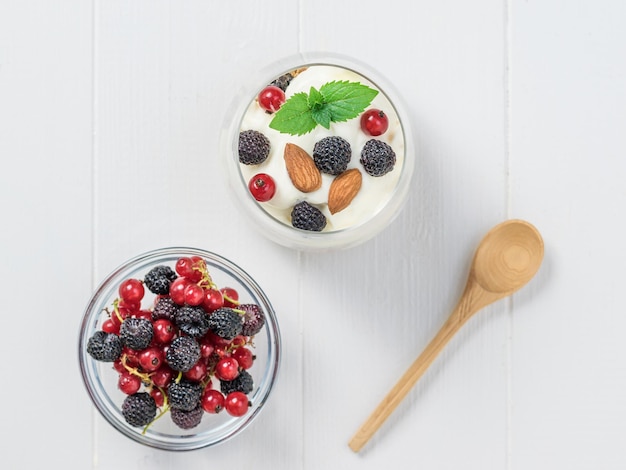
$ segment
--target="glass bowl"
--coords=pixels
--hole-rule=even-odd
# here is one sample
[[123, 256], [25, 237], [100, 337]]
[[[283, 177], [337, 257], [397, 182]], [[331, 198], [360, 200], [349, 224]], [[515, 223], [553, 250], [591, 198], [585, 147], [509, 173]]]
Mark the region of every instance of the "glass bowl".
[[[268, 238], [290, 248], [313, 251], [352, 247], [372, 238], [386, 227], [399, 213], [405, 202], [415, 166], [415, 156], [412, 132], [401, 99], [392, 85], [371, 66], [341, 55], [324, 53], [305, 53], [277, 61], [258, 73], [251, 73], [254, 79], [244, 84], [228, 110], [221, 133], [220, 148], [234, 198], [252, 225]], [[349, 92], [331, 90], [326, 84], [333, 81], [362, 84], [379, 93], [360, 111], [353, 110], [354, 116], [324, 124], [322, 119], [309, 130], [300, 135], [283, 120], [278, 129], [272, 125], [289, 102], [291, 113], [296, 106], [303, 106], [302, 97], [310, 103], [314, 93], [336, 103], [345, 102]], [[318, 163], [314, 150], [317, 143], [323, 139], [340, 137], [350, 144], [351, 156], [346, 167], [333, 167], [331, 173]], [[361, 162], [361, 153], [369, 140], [381, 141], [390, 146], [395, 154], [395, 166], [384, 174], [372, 176]], [[269, 150], [261, 157], [240, 157], [240, 133], [260, 132], [269, 140]], [[294, 228], [292, 208], [303, 201], [314, 208], [314, 218], [322, 214], [324, 218], [319, 225]], [[361, 116], [371, 110], [383, 110], [389, 126], [383, 134], [372, 134], [361, 127]], [[273, 83], [284, 89], [284, 100], [279, 109], [271, 108], [276, 97], [263, 100], [258, 97]], [[308, 154], [306, 165], [293, 156], [293, 144]], [[317, 176], [311, 177], [312, 159], [320, 170], [321, 185], [315, 183]], [[351, 179], [345, 178], [333, 191], [333, 182], [352, 169]], [[266, 192], [259, 192], [258, 188], [268, 189], [268, 184], [275, 187], [274, 195], [268, 201]], [[263, 145], [252, 142], [256, 149]], [[268, 174], [272, 181], [266, 182]], [[358, 94], [361, 90], [349, 91]], [[355, 173], [360, 173], [355, 182]], [[288, 83], [282, 77], [288, 77]]]
[[[155, 250], [138, 256], [125, 262], [104, 279], [89, 301], [84, 313], [80, 327], [78, 350], [80, 368], [86, 389], [95, 406], [108, 423], [124, 435], [137, 442], [155, 448], [174, 451], [191, 450], [215, 445], [239, 434], [259, 415], [270, 394], [279, 370], [281, 345], [279, 329], [275, 313], [269, 300], [257, 283], [242, 269], [230, 261], [214, 253], [194, 248], [175, 247]], [[233, 416], [224, 408], [218, 413], [203, 412], [200, 423], [190, 429], [183, 429], [174, 423], [166, 406], [157, 409], [155, 418], [147, 425], [130, 426], [122, 413], [121, 406], [128, 394], [123, 392], [118, 385], [120, 374], [116, 367], [128, 371], [121, 363], [121, 357], [115, 362], [105, 362], [100, 358], [96, 359], [86, 350], [90, 339], [98, 331], [111, 327], [111, 323], [105, 324], [110, 317], [116, 315], [114, 305], [120, 299], [119, 286], [125, 279], [141, 279], [145, 294], [141, 302], [141, 310], [152, 310], [158, 296], [145, 286], [144, 276], [156, 266], [167, 265], [175, 272], [177, 259], [199, 257], [205, 261], [210, 280], [216, 289], [226, 287], [236, 290], [239, 304], [257, 304], [264, 313], [265, 322], [261, 330], [252, 336], [242, 338], [248, 340], [244, 346], [253, 352], [255, 359], [247, 371], [253, 379], [253, 389], [248, 393], [249, 407], [243, 416]], [[213, 346], [213, 354], [209, 354], [212, 349], [203, 349], [202, 356], [209, 369], [214, 371], [218, 353], [229, 356], [236, 346], [241, 346], [243, 342], [240, 335], [228, 346], [229, 340], [223, 339], [207, 342]], [[143, 376], [140, 392], [148, 393], [157, 386]], [[128, 360], [129, 356], [123, 358], [126, 365], [140, 373], [146, 372]], [[211, 373], [211, 387], [219, 391], [221, 382]], [[199, 342], [212, 334], [210, 330], [204, 337], [196, 333]], [[172, 381], [179, 377], [179, 372], [174, 371]], [[205, 377], [200, 383], [204, 386], [210, 380]], [[205, 310], [209, 312], [216, 308], [213, 304]], [[227, 294], [225, 298], [233, 300], [234, 294]], [[167, 387], [161, 384], [161, 390], [167, 394]], [[202, 285], [207, 288], [206, 278]], [[177, 334], [183, 335], [177, 327]], [[157, 341], [154, 336], [151, 345]]]

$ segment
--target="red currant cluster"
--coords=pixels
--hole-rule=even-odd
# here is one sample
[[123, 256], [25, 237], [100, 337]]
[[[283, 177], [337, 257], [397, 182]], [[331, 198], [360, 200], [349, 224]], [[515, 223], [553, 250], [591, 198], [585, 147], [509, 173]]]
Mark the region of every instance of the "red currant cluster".
[[177, 326], [175, 318], [157, 318], [153, 313], [157, 304], [163, 299], [171, 299], [176, 307], [192, 306], [202, 308], [208, 317], [218, 309], [229, 308], [243, 316], [244, 312], [236, 308], [240, 305], [238, 291], [229, 287], [218, 288], [211, 279], [204, 258], [194, 256], [179, 258], [175, 265], [176, 277], [171, 281], [168, 294], [158, 294], [147, 308], [142, 306], [146, 290], [144, 280], [129, 278], [119, 284], [118, 295], [101, 327], [102, 332], [119, 336], [125, 321], [132, 318], [148, 320], [152, 326], [152, 337], [147, 347], [137, 350], [122, 344], [120, 357], [111, 362], [118, 375], [118, 388], [128, 397], [141, 391], [148, 392], [161, 412], [157, 418], [169, 410], [168, 391], [169, 384], [183, 380], [199, 384], [203, 390], [200, 405], [205, 412], [215, 414], [224, 409], [231, 415], [238, 417], [246, 413], [250, 405], [247, 394], [250, 390], [238, 390], [222, 392], [218, 384], [224, 381], [233, 381], [243, 374], [249, 375], [246, 371], [251, 368], [255, 359], [253, 352], [253, 337], [240, 334], [231, 339], [225, 339], [210, 330], [196, 339], [200, 347], [200, 357], [191, 368], [183, 372], [170, 367], [167, 358], [167, 351], [174, 340], [186, 334]]

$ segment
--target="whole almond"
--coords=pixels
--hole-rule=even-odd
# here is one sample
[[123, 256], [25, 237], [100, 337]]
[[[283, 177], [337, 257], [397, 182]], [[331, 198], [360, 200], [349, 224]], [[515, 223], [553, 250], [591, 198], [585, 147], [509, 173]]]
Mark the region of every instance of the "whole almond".
[[294, 186], [299, 190], [306, 193], [314, 191], [320, 188], [322, 183], [321, 174], [312, 157], [304, 150], [300, 147], [291, 143], [286, 143], [284, 151], [284, 158], [288, 174]]
[[334, 214], [348, 207], [351, 202], [360, 190], [362, 182], [362, 175], [356, 167], [343, 172], [332, 181], [329, 191], [328, 204], [329, 211]]

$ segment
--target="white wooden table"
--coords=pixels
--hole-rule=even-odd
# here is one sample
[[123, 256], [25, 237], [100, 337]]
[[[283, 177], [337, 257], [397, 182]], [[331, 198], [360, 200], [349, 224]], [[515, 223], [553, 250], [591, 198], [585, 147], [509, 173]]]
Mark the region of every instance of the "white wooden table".
[[[0, 190], [3, 218], [0, 234], [4, 330], [0, 343], [2, 468], [126, 469], [131, 470], [230, 468], [272, 469], [399, 468], [440, 469], [626, 469], [626, 313], [623, 308], [626, 225], [626, 4], [622, 1], [376, 1], [284, 0], [269, 2], [4, 0], [0, 2]], [[285, 347], [279, 381], [265, 411], [241, 437], [210, 449], [181, 453], [159, 452], [130, 441], [108, 426], [93, 409], [79, 377], [76, 346], [80, 316], [94, 286], [123, 260], [150, 249], [176, 245], [195, 246], [219, 253], [238, 263], [260, 282], [277, 309]], [[415, 184], [404, 212], [383, 234], [359, 247], [333, 254], [305, 254], [282, 248], [252, 233], [226, 192], [217, 142], [227, 108], [243, 78], [270, 62], [301, 51], [331, 51], [374, 64], [404, 96], [417, 140]], [[460, 294], [475, 246], [490, 226], [511, 217], [530, 220], [544, 236], [546, 257], [537, 277], [513, 298], [492, 305], [468, 322], [363, 451], [355, 455], [346, 442], [443, 323]]]

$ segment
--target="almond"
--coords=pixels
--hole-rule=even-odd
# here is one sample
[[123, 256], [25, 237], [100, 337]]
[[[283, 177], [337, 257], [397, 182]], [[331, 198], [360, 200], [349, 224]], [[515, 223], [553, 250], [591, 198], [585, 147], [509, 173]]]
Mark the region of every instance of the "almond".
[[294, 186], [299, 190], [306, 193], [314, 191], [320, 188], [322, 183], [321, 174], [312, 157], [304, 150], [300, 147], [291, 143], [286, 143], [284, 151], [284, 158], [288, 174]]
[[328, 204], [329, 211], [334, 214], [348, 207], [351, 202], [360, 190], [362, 182], [362, 175], [358, 169], [354, 168], [343, 172], [332, 181], [329, 191]]

